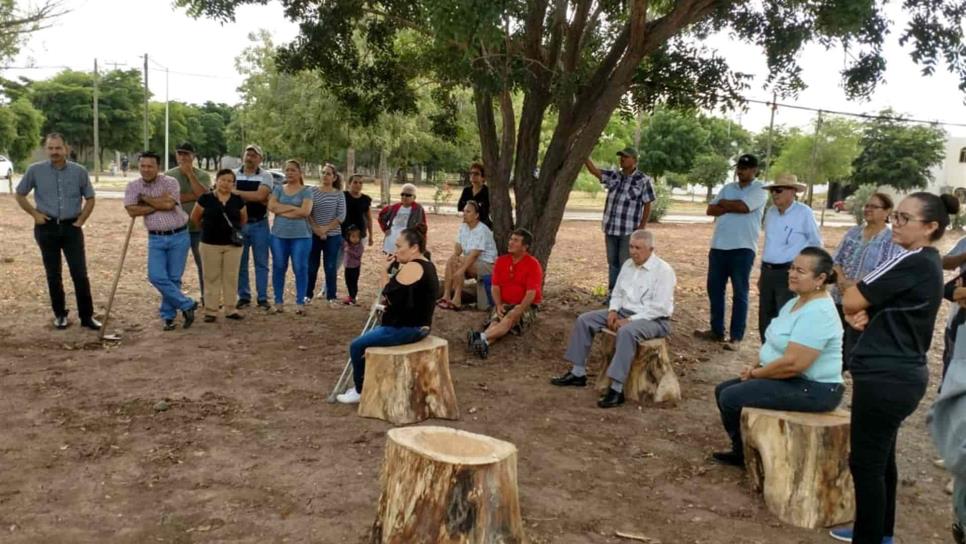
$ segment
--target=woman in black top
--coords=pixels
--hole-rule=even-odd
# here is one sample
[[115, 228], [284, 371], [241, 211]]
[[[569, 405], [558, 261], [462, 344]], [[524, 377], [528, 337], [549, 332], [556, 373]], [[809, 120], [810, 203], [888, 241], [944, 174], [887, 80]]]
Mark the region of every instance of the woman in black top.
[[338, 402], [347, 404], [359, 402], [365, 370], [365, 351], [368, 347], [401, 345], [419, 341], [429, 334], [439, 284], [435, 266], [425, 258], [425, 237], [421, 227], [404, 229], [396, 239], [396, 252], [389, 257], [390, 265], [383, 275], [383, 303], [385, 308], [382, 318], [381, 325], [358, 337], [349, 344], [355, 387], [337, 397]]
[[928, 381], [927, 357], [936, 318], [943, 296], [943, 273], [939, 253], [932, 244], [941, 238], [950, 222], [949, 216], [958, 212], [959, 202], [954, 196], [919, 192], [906, 197], [891, 215], [894, 242], [905, 250], [880, 266], [843, 294], [843, 309], [850, 325], [861, 333], [853, 348], [850, 365], [854, 385], [851, 418], [851, 449], [850, 466], [855, 486], [856, 512], [854, 528], [833, 529], [832, 537], [860, 544], [878, 544], [893, 541], [897, 475], [896, 460], [896, 437], [902, 421], [914, 412], [925, 392]]
[[465, 206], [468, 201], [476, 201], [479, 205], [479, 220], [483, 223], [492, 228], [490, 216], [490, 203], [488, 187], [485, 183], [485, 171], [482, 164], [474, 162], [470, 167], [469, 174], [471, 185], [464, 188], [459, 199], [457, 207], [459, 212], [463, 211]]
[[235, 311], [242, 246], [233, 244], [232, 229], [240, 229], [247, 221], [247, 211], [244, 200], [239, 196], [231, 193], [235, 186], [235, 172], [229, 169], [218, 170], [214, 189], [198, 198], [191, 215], [192, 222], [201, 226], [201, 238], [200, 249], [206, 292], [204, 300], [206, 322], [214, 322], [220, 306], [226, 308], [229, 313], [225, 316], [230, 319], [242, 319], [242, 315]]

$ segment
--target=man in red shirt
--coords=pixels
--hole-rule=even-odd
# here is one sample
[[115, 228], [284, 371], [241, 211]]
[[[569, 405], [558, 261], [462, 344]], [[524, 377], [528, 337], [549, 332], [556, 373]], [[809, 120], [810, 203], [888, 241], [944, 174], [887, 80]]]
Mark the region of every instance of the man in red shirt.
[[528, 253], [534, 236], [527, 230], [521, 228], [513, 231], [508, 242], [508, 253], [498, 257], [494, 265], [491, 278], [494, 312], [485, 323], [483, 332], [469, 331], [467, 336], [469, 345], [482, 359], [487, 357], [490, 344], [509, 333], [521, 334], [535, 321], [537, 306], [542, 300], [543, 270], [538, 260]]

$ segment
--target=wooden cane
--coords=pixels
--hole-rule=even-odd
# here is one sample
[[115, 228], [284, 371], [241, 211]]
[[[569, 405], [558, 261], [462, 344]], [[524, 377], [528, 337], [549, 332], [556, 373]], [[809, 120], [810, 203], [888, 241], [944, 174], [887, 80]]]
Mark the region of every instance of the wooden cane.
[[115, 295], [118, 286], [132, 233], [135, 222], [135, 217], [131, 217], [130, 223], [122, 249], [122, 251], [113, 282], [108, 301], [106, 311], [99, 334], [98, 338], [99, 342], [104, 340]]

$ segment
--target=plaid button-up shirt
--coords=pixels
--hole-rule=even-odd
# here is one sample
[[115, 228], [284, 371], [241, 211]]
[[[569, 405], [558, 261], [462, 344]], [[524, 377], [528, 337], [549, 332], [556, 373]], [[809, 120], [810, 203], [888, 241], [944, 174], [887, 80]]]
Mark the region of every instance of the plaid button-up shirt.
[[603, 229], [605, 234], [610, 235], [623, 236], [632, 233], [641, 222], [644, 205], [655, 200], [655, 196], [652, 179], [648, 176], [636, 169], [629, 175], [625, 175], [619, 170], [601, 170], [601, 183], [607, 188], [608, 193], [603, 216]]
[[174, 178], [165, 175], [159, 174], [153, 182], [147, 183], [140, 177], [128, 183], [125, 191], [124, 206], [137, 205], [141, 196], [153, 198], [169, 196], [176, 200], [176, 206], [172, 210], [162, 211], [156, 211], [143, 217], [143, 222], [148, 231], [165, 231], [174, 230], [185, 226], [188, 220], [188, 216], [181, 207], [180, 199], [180, 189], [178, 181]]

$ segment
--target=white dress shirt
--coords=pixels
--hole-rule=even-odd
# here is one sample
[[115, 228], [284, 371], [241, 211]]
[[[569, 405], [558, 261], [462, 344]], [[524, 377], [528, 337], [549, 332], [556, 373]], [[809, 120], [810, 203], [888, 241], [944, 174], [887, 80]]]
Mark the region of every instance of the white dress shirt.
[[624, 310], [632, 313], [630, 320], [670, 318], [673, 311], [673, 298], [676, 281], [676, 276], [670, 265], [653, 253], [641, 266], [636, 265], [632, 259], [628, 259], [622, 266], [611, 296], [609, 310], [614, 311]]

